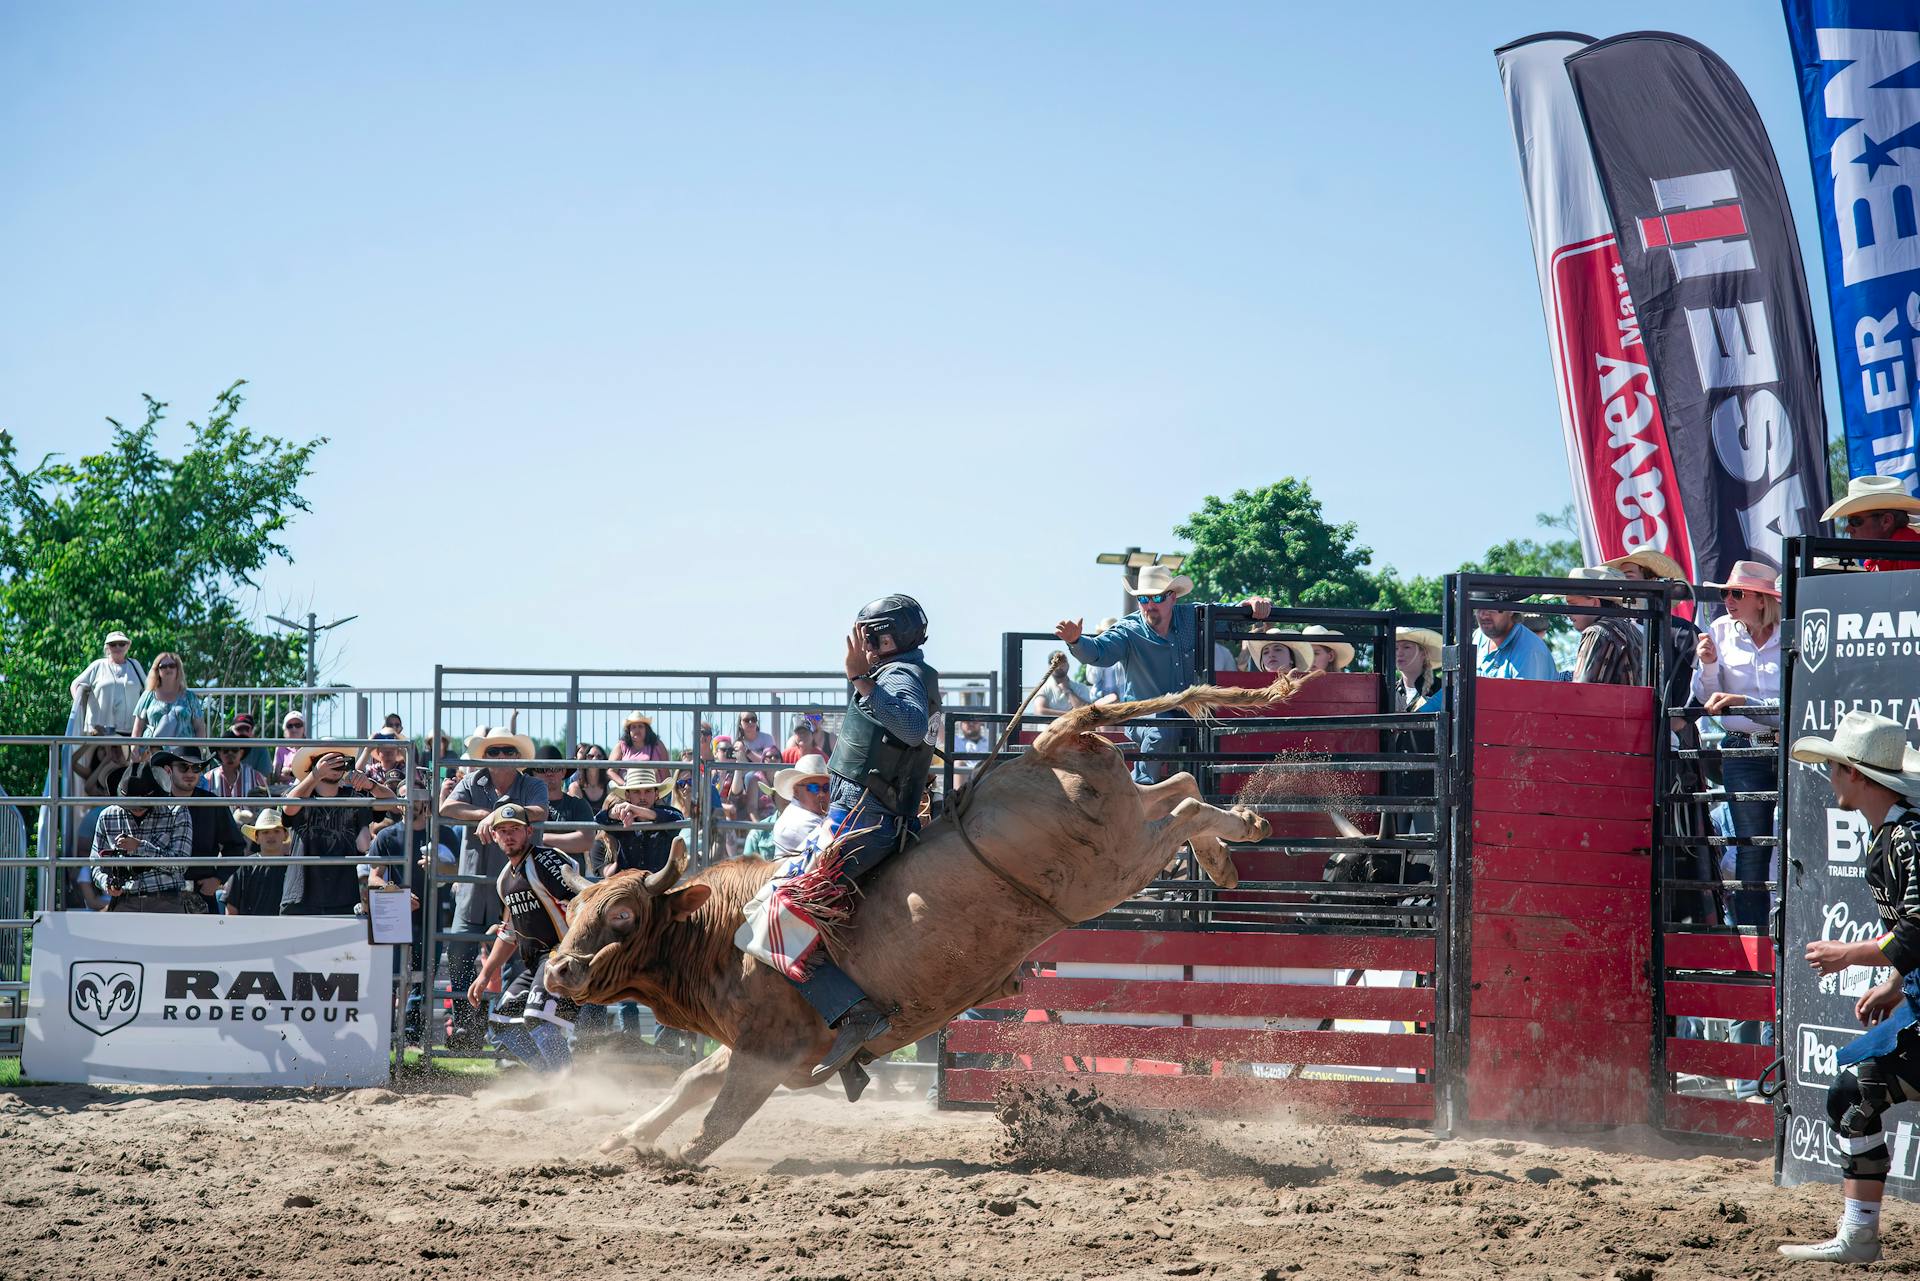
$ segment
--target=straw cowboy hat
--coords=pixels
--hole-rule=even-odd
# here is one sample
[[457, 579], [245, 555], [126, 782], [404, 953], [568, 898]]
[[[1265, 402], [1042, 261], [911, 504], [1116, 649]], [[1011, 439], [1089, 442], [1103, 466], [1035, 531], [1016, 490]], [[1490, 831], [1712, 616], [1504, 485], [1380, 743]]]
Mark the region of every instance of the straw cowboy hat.
[[257, 843], [260, 834], [264, 832], [287, 831], [281, 810], [276, 808], [268, 808], [260, 811], [255, 822], [249, 825], [242, 825], [240, 830], [246, 839]]
[[623, 732], [627, 726], [635, 724], [645, 724], [651, 728], [653, 724], [650, 714], [645, 712], [636, 710], [628, 713], [623, 719], [621, 724]]
[[1753, 591], [1777, 597], [1781, 595], [1777, 572], [1762, 562], [1742, 560], [1734, 563], [1725, 582], [1706, 582], [1704, 586], [1719, 589], [1735, 589]]
[[1242, 654], [1252, 670], [1259, 670], [1261, 652], [1269, 645], [1279, 645], [1290, 651], [1296, 667], [1304, 671], [1310, 668], [1312, 659], [1311, 646], [1304, 642], [1279, 639], [1285, 630], [1276, 626], [1265, 629], [1265, 634], [1241, 642]]
[[1678, 562], [1663, 552], [1647, 547], [1641, 547], [1618, 557], [1607, 560], [1605, 566], [1616, 569], [1628, 564], [1635, 564], [1646, 569], [1658, 578], [1685, 583], [1687, 578]]
[[514, 733], [508, 727], [478, 727], [466, 740], [464, 754], [469, 759], [483, 758], [488, 748], [497, 745], [509, 745], [514, 747], [519, 758], [529, 760], [535, 758], [535, 746], [530, 737]]
[[[1576, 567], [1567, 573], [1566, 578], [1597, 583], [1620, 583], [1630, 581], [1619, 569], [1610, 565]], [[1576, 595], [1591, 595], [1598, 597], [1607, 595], [1604, 591], [1596, 590], [1590, 593], [1572, 593]]]
[[300, 749], [289, 761], [289, 770], [296, 777], [303, 777], [311, 771], [322, 756], [335, 755], [343, 757], [351, 768], [354, 756], [352, 749], [338, 746], [311, 746]]
[[1428, 669], [1438, 672], [1441, 668], [1444, 641], [1438, 632], [1427, 628], [1413, 627], [1403, 627], [1396, 630], [1396, 640], [1418, 644], [1426, 652]]
[[1312, 638], [1309, 644], [1318, 644], [1326, 646], [1335, 654], [1335, 671], [1343, 671], [1352, 663], [1356, 652], [1354, 646], [1326, 627], [1315, 624], [1302, 629], [1301, 635]]
[[1920, 799], [1920, 752], [1907, 745], [1904, 728], [1897, 722], [1870, 712], [1858, 710], [1848, 712], [1840, 722], [1831, 741], [1813, 735], [1794, 740], [1791, 749], [1792, 759], [1807, 764], [1844, 764], [1909, 799]]
[[1178, 598], [1191, 592], [1193, 584], [1190, 578], [1184, 575], [1176, 576], [1164, 565], [1151, 565], [1141, 568], [1138, 573], [1136, 584], [1125, 588], [1128, 594], [1136, 597], [1154, 595], [1170, 591]]
[[664, 771], [657, 771], [651, 768], [629, 768], [619, 780], [610, 780], [607, 787], [607, 793], [624, 800], [628, 793], [646, 789], [659, 790], [670, 790], [674, 781], [667, 777]]
[[1862, 512], [1881, 511], [1920, 512], [1920, 499], [1909, 494], [1897, 477], [1873, 475], [1852, 478], [1848, 484], [1846, 495], [1828, 508], [1822, 515], [1821, 521], [1831, 521]]
[[791, 803], [794, 799], [793, 792], [796, 787], [811, 779], [825, 779], [829, 777], [828, 763], [823, 755], [809, 754], [801, 757], [793, 767], [780, 770], [775, 775], [773, 789], [776, 795]]

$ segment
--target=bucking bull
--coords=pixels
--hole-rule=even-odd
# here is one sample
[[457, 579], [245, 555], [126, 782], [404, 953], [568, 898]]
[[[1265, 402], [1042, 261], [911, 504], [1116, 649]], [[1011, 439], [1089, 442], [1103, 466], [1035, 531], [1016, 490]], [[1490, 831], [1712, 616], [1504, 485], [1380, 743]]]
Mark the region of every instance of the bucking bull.
[[[1284, 674], [1265, 690], [1196, 687], [1159, 698], [1075, 709], [1051, 723], [1028, 751], [980, 774], [959, 819], [944, 817], [862, 882], [853, 920], [827, 939], [830, 955], [875, 1001], [898, 1007], [888, 1030], [863, 1048], [868, 1061], [933, 1033], [964, 1010], [1017, 993], [1019, 966], [1036, 947], [1070, 923], [1094, 918], [1139, 893], [1186, 843], [1215, 885], [1231, 889], [1238, 877], [1222, 841], [1254, 841], [1268, 835], [1268, 823], [1246, 807], [1225, 810], [1203, 803], [1194, 777], [1182, 772], [1151, 786], [1136, 785], [1118, 749], [1094, 731], [1130, 719], [1179, 712], [1202, 718], [1218, 707], [1264, 707], [1291, 698], [1298, 678]], [[671, 1156], [697, 1165], [738, 1132], [780, 1084], [797, 1089], [817, 1084], [810, 1071], [835, 1037], [792, 982], [734, 946], [746, 905], [781, 867], [752, 857], [724, 861], [679, 884], [683, 861], [654, 873], [626, 871], [587, 888], [573, 902], [567, 934], [547, 960], [546, 981], [551, 990], [591, 1004], [642, 1001], [663, 1023], [716, 1038], [724, 1047], [685, 1071], [664, 1101], [607, 1140], [603, 1151], [650, 1146], [682, 1113], [711, 1100], [699, 1133]]]

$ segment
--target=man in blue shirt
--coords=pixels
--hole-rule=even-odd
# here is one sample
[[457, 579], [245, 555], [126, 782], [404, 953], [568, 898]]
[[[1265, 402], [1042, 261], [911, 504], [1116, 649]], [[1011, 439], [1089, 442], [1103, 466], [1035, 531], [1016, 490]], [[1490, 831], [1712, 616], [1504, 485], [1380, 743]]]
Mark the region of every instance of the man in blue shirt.
[[[1077, 658], [1090, 665], [1118, 665], [1121, 673], [1121, 697], [1128, 702], [1180, 691], [1197, 683], [1197, 606], [1178, 600], [1192, 590], [1191, 580], [1157, 564], [1140, 569], [1137, 584], [1126, 589], [1138, 602], [1138, 612], [1125, 617], [1097, 636], [1083, 635], [1083, 620], [1061, 620], [1053, 631]], [[1156, 751], [1179, 752], [1188, 737], [1184, 731], [1147, 720], [1127, 727], [1144, 755]], [[1144, 759], [1135, 764], [1134, 778], [1148, 784], [1168, 772], [1166, 767], [1151, 768]], [[1267, 618], [1272, 602], [1262, 597], [1250, 597], [1241, 603], [1251, 609], [1255, 619]]]
[[1480, 633], [1476, 642], [1478, 675], [1483, 677], [1514, 678], [1547, 681], [1558, 680], [1558, 673], [1545, 641], [1521, 623], [1519, 611], [1482, 608], [1475, 611]]

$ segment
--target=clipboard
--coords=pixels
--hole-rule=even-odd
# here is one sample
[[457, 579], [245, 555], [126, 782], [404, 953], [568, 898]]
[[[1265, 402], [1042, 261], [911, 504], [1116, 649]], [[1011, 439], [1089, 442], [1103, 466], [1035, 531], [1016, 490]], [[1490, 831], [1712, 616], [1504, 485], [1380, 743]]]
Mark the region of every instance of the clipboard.
[[379, 945], [410, 945], [413, 937], [411, 894], [404, 886], [369, 888], [366, 915], [369, 943]]

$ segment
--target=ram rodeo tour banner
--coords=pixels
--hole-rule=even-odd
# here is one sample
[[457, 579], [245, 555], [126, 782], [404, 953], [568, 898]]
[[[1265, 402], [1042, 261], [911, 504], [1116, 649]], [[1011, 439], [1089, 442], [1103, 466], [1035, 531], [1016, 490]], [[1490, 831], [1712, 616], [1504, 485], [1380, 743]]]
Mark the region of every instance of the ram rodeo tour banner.
[[369, 944], [365, 922], [351, 918], [126, 915], [58, 911], [41, 915], [35, 924], [23, 1071], [32, 1079], [61, 1082], [245, 1086], [378, 1085], [388, 1081], [394, 985], [390, 947]]

